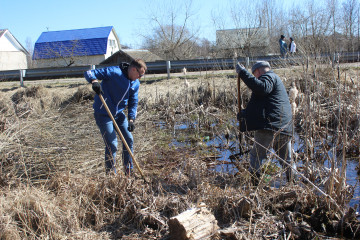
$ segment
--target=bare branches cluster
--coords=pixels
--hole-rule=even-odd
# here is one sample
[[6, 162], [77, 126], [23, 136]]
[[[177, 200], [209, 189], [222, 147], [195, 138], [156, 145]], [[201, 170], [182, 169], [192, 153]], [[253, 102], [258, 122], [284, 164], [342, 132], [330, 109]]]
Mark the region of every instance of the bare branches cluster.
[[171, 1], [155, 8], [148, 18], [153, 24], [149, 34], [143, 35], [144, 39], [143, 46], [168, 60], [221, 56], [245, 56], [279, 54], [278, 40], [281, 35], [285, 35], [288, 42], [289, 36], [295, 39], [299, 51], [305, 54], [317, 54], [325, 52], [360, 51], [360, 5], [358, 0], [323, 0], [319, 1], [309, 0], [302, 2], [295, 2], [290, 6], [286, 5], [284, 0], [248, 0], [242, 1], [234, 0], [228, 2], [218, 9], [214, 9], [211, 14], [214, 31], [233, 29], [241, 30], [240, 40], [234, 42], [232, 37], [228, 39], [228, 47], [226, 51], [216, 43], [199, 37], [200, 31], [205, 23], [198, 21], [196, 7], [192, 1], [179, 2]]

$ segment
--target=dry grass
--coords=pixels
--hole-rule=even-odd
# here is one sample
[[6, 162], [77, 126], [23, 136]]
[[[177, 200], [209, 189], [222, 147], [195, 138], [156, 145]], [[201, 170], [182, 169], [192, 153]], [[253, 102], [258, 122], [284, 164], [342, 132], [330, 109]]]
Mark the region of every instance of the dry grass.
[[[147, 79], [141, 86], [139, 110], [135, 134], [135, 154], [150, 182], [146, 185], [139, 176], [128, 178], [121, 175], [105, 175], [103, 163], [103, 142], [93, 119], [92, 110], [93, 93], [85, 81], [72, 84], [25, 84], [26, 89], [7, 85], [2, 87], [0, 105], [0, 199], [0, 239], [168, 239], [168, 219], [203, 201], [214, 214], [221, 228], [235, 227], [237, 239], [278, 239], [288, 237], [299, 239], [322, 237], [318, 233], [351, 237], [360, 235], [354, 229], [359, 225], [353, 214], [343, 219], [342, 212], [348, 213], [348, 201], [352, 193], [346, 184], [341, 184], [341, 172], [338, 165], [334, 166], [335, 171], [325, 172], [318, 163], [328, 157], [327, 152], [331, 143], [337, 142], [336, 152], [355, 152], [359, 150], [359, 103], [358, 99], [359, 71], [352, 67], [341, 71], [339, 80], [337, 71], [323, 65], [306, 70], [302, 67], [275, 70], [284, 78], [288, 89], [293, 81], [299, 89], [298, 107], [295, 123], [302, 139], [309, 142], [297, 155], [298, 159], [309, 163], [300, 172], [319, 187], [326, 185], [326, 194], [335, 200], [340, 209], [336, 209], [328, 198], [314, 192], [313, 187], [300, 179], [293, 185], [284, 185], [276, 189], [263, 182], [256, 188], [250, 185], [246, 157], [236, 163], [239, 172], [235, 174], [211, 170], [219, 161], [218, 146], [204, 144], [202, 140], [207, 137], [220, 139], [221, 150], [237, 151], [237, 127], [234, 118], [237, 110], [236, 79], [233, 74], [194, 77], [186, 76], [170, 79]], [[183, 122], [191, 127], [187, 130], [180, 130], [176, 127]], [[242, 89], [244, 102], [250, 97], [244, 85]], [[338, 136], [323, 144], [318, 144], [336, 132]], [[247, 134], [245, 144], [251, 146], [251, 134]], [[223, 137], [226, 132], [230, 133], [230, 143]], [[219, 235], [213, 239], [222, 239]], [[278, 171], [273, 176], [280, 176]], [[180, 143], [174, 144], [174, 139]]]

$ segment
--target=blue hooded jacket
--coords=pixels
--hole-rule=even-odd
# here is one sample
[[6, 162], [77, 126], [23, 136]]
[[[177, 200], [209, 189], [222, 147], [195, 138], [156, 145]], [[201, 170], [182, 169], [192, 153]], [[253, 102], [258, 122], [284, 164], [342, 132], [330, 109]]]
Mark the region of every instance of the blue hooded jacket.
[[[121, 67], [119, 66], [113, 66], [99, 69], [89, 70], [84, 73], [85, 78], [90, 84], [94, 79], [102, 80], [101, 85], [103, 92], [103, 97], [107, 104], [111, 112], [114, 117], [119, 113], [123, 111], [128, 104], [128, 119], [136, 119], [138, 102], [138, 94], [140, 83], [139, 79], [132, 81], [128, 79], [126, 70], [128, 69], [129, 65], [127, 64]], [[107, 115], [107, 112], [100, 99], [96, 93], [93, 106], [94, 112]]]

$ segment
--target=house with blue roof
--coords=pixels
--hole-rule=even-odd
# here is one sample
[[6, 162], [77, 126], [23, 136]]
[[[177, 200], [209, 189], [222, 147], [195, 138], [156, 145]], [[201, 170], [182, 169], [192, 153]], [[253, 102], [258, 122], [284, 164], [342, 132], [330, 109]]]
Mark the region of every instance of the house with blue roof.
[[35, 62], [36, 67], [67, 67], [72, 66], [95, 65], [100, 63], [121, 49], [120, 43], [117, 34], [112, 26], [108, 26], [106, 27], [101, 27], [71, 30], [57, 31], [51, 31], [43, 32], [35, 43], [33, 57], [32, 57]]

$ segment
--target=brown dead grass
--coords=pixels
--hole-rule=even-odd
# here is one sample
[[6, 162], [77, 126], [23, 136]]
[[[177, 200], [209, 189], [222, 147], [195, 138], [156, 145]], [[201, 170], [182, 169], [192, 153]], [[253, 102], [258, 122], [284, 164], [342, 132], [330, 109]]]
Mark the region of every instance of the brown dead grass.
[[[0, 102], [0, 162], [0, 239], [168, 239], [168, 219], [203, 201], [213, 213], [222, 228], [235, 226], [237, 239], [271, 239], [290, 234], [296, 239], [320, 237], [316, 223], [308, 231], [308, 224], [319, 222], [328, 227], [340, 222], [342, 216], [334, 209], [325, 223], [320, 211], [329, 211], [332, 205], [327, 199], [314, 193], [312, 187], [300, 181], [295, 185], [287, 185], [279, 188], [265, 187], [253, 188], [250, 183], [245, 160], [239, 164], [242, 169], [237, 175], [210, 171], [208, 167], [216, 164], [215, 150], [199, 144], [203, 132], [213, 136], [223, 136], [225, 124], [230, 132], [236, 134], [236, 127], [227, 120], [236, 113], [236, 78], [231, 75], [192, 77], [188, 76], [169, 80], [165, 79], [147, 80], [141, 85], [138, 119], [135, 134], [135, 155], [150, 182], [146, 185], [138, 174], [130, 179], [121, 175], [105, 175], [103, 164], [104, 145], [92, 116], [92, 104], [93, 94], [90, 86], [85, 83], [31, 85], [21, 88], [7, 86], [2, 88]], [[191, 130], [189, 144], [173, 147], [170, 142], [182, 132], [173, 128], [178, 122], [198, 122]], [[278, 70], [280, 75], [285, 76], [288, 88], [294, 80], [300, 87], [305, 76], [301, 70]], [[298, 102], [300, 109], [296, 125], [305, 130], [306, 114], [306, 98]], [[326, 110], [313, 122], [315, 130], [331, 119]], [[319, 87], [322, 94], [334, 99], [332, 94]], [[355, 220], [351, 219], [346, 226], [358, 226]], [[289, 211], [293, 219], [292, 225], [286, 221]], [[250, 96], [243, 85], [244, 101]], [[356, 106], [345, 114], [358, 113]], [[319, 74], [328, 74], [328, 70], [322, 69]], [[245, 208], [244, 202], [249, 202], [251, 208]], [[335, 234], [337, 230], [329, 230], [328, 234]], [[218, 124], [216, 128], [211, 125], [215, 120]], [[352, 125], [356, 130], [356, 121]], [[165, 127], [159, 127], [163, 121]], [[347, 210], [346, 204], [341, 210]], [[311, 72], [307, 76], [311, 80]], [[219, 235], [213, 239], [221, 239]]]

